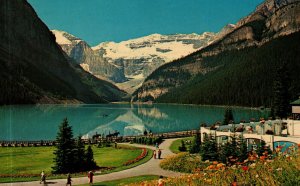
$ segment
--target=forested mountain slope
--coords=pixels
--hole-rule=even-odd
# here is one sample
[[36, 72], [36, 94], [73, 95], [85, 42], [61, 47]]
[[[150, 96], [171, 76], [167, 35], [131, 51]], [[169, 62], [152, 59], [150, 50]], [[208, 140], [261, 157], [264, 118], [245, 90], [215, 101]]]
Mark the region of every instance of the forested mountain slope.
[[83, 70], [79, 65], [73, 65], [65, 54], [55, 41], [55, 37], [45, 24], [40, 20], [30, 4], [23, 0], [0, 0], [0, 88], [0, 104], [42, 103], [60, 103], [66, 101], [92, 103], [97, 103], [120, 100], [125, 93], [121, 91], [113, 85], [105, 81], [99, 80]]
[[[297, 59], [299, 59], [299, 46], [297, 46], [298, 31], [300, 30], [300, 4], [298, 0], [280, 1], [267, 0], [256, 8], [256, 10], [248, 16], [242, 19], [233, 27], [227, 31], [224, 35], [208, 46], [188, 56], [165, 65], [159, 68], [150, 75], [139, 89], [134, 94], [133, 101], [138, 100], [142, 101], [153, 100], [160, 102], [194, 103], [201, 104], [230, 104], [252, 106], [269, 105], [270, 103], [273, 80], [268, 77], [275, 77], [277, 67], [286, 62], [291, 73], [293, 85], [297, 87], [296, 83], [298, 80], [293, 73], [297, 68]], [[224, 98], [224, 94], [233, 90], [238, 91], [233, 94], [229, 94]], [[256, 96], [244, 98], [250, 91]], [[292, 97], [295, 96], [297, 88], [293, 88]], [[205, 94], [206, 90], [200, 90], [206, 87], [210, 95]], [[247, 87], [240, 85], [242, 82], [248, 85]], [[217, 87], [221, 81], [224, 85]], [[239, 86], [243, 87], [243, 90], [238, 89]], [[261, 82], [255, 80], [259, 77]], [[247, 73], [247, 77], [242, 75]], [[265, 82], [269, 82], [267, 86]], [[247, 99], [249, 101], [241, 101]]]

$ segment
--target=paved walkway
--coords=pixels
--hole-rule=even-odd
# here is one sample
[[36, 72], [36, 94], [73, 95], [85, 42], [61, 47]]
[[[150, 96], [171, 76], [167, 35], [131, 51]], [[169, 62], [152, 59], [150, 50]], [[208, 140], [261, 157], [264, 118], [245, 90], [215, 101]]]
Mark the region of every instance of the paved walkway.
[[[172, 177], [179, 176], [182, 174], [177, 172], [167, 171], [160, 168], [159, 163], [161, 160], [156, 159], [152, 159], [145, 163], [141, 165], [125, 170], [117, 172], [101, 175], [94, 176], [94, 182], [110, 181], [113, 180], [131, 177], [143, 175], [161, 175], [167, 177]], [[173, 141], [174, 141], [179, 138], [175, 138], [177, 139], [167, 139], [160, 145], [160, 149], [162, 149], [162, 154], [161, 158], [164, 158], [169, 155], [173, 154], [169, 149], [169, 148]], [[43, 185], [38, 182], [40, 181], [36, 181], [32, 182], [26, 182], [12, 183], [8, 183], [0, 184], [0, 186], [30, 186]], [[84, 184], [88, 183], [88, 178], [86, 177], [82, 177], [78, 178], [72, 178], [72, 185], [77, 185]], [[52, 186], [53, 185], [66, 185], [66, 179], [57, 179], [53, 180], [48, 180], [48, 183], [44, 185]], [[151, 146], [132, 144], [127, 144], [130, 145], [140, 147], [146, 147], [150, 149], [155, 149], [155, 148]]]

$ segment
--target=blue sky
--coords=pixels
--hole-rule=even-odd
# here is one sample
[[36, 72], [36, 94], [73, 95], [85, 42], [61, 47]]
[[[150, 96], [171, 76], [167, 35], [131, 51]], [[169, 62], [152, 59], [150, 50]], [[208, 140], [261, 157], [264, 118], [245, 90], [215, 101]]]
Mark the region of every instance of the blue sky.
[[63, 30], [83, 39], [93, 46], [105, 41], [113, 41], [117, 42], [148, 35], [155, 33], [163, 34], [186, 33], [201, 33], [206, 31], [217, 32], [224, 26], [229, 23], [235, 23], [241, 18], [247, 15], [254, 10], [256, 6], [262, 2], [262, 0], [28, 0], [42, 20], [47, 24], [50, 29], [54, 29]]

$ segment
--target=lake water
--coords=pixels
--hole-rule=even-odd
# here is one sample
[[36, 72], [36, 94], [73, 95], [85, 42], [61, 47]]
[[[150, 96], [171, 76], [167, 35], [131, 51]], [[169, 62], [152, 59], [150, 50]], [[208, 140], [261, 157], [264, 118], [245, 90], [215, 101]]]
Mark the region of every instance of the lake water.
[[[84, 104], [80, 105], [30, 105], [0, 106], [0, 140], [50, 140], [55, 139], [58, 130], [58, 126], [66, 116], [72, 128], [75, 136], [80, 135], [91, 136], [96, 133], [105, 135], [116, 130], [122, 135], [135, 135], [142, 134], [145, 129], [154, 133], [189, 130], [194, 129], [198, 129], [201, 123], [213, 124], [215, 122], [223, 120], [226, 107], [206, 106], [182, 105], [159, 104], [147, 105], [115, 104], [105, 104], [97, 105]], [[235, 121], [239, 121], [243, 119], [247, 121], [251, 118], [265, 117], [267, 114], [263, 111], [257, 109], [243, 108], [233, 108], [233, 112]]]

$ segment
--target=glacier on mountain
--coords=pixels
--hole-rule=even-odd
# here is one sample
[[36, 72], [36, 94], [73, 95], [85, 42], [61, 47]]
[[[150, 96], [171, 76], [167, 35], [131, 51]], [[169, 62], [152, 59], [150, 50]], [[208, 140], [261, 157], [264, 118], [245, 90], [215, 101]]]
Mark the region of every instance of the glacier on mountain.
[[174, 60], [188, 55], [206, 46], [212, 42], [215, 37], [215, 33], [206, 32], [199, 34], [194, 33], [190, 34], [174, 34], [168, 35], [154, 34], [147, 36], [120, 42], [103, 42], [96, 46], [91, 47], [84, 41], [64, 31], [53, 30], [53, 32], [56, 37], [57, 42], [67, 54], [69, 56], [74, 59], [76, 63], [80, 64], [84, 69], [97, 77], [105, 79], [115, 83], [122, 89], [130, 93], [134, 92], [142, 83], [146, 77], [159, 67]]

